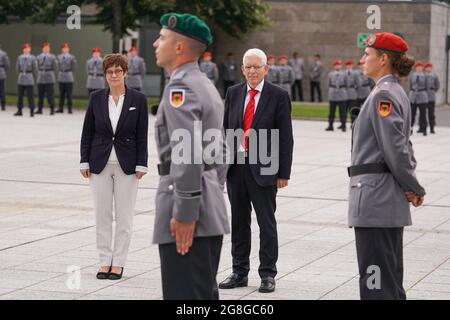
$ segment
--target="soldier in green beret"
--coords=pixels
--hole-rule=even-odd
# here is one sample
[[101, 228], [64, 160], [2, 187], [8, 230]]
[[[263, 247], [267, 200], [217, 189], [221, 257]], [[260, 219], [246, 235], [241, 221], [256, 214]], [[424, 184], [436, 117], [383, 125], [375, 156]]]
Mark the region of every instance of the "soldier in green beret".
[[[218, 291], [216, 279], [222, 245], [223, 235], [230, 232], [223, 191], [228, 166], [221, 161], [216, 161], [221, 155], [204, 156], [204, 151], [207, 142], [191, 144], [192, 153], [180, 161], [180, 155], [173, 148], [178, 148], [178, 139], [170, 139], [177, 129], [190, 133], [190, 137], [203, 137], [205, 132], [210, 129], [221, 131], [223, 126], [223, 102], [215, 86], [199, 68], [198, 59], [213, 40], [209, 27], [197, 17], [189, 14], [168, 13], [162, 16], [160, 20], [162, 27], [158, 38], [154, 44], [157, 65], [164, 68], [170, 74], [170, 80], [166, 86], [156, 115], [155, 134], [159, 161], [158, 170], [160, 177], [159, 185], [156, 197], [155, 220], [153, 242], [159, 245], [163, 293], [163, 298], [181, 300], [193, 299], [218, 300]], [[194, 160], [195, 155], [203, 155], [201, 161]]]

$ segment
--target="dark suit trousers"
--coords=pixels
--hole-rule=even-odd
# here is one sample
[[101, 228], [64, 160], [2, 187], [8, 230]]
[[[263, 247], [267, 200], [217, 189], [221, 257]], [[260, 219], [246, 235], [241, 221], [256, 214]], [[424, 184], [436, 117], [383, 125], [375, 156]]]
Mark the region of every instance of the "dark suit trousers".
[[0, 99], [1, 107], [4, 111], [6, 102], [5, 89], [5, 81], [4, 79], [0, 79]]
[[316, 101], [315, 100], [315, 90], [317, 90], [318, 96], [318, 102], [322, 102], [321, 91], [320, 85], [320, 81], [311, 81], [310, 83], [311, 101], [312, 102]]
[[[358, 263], [360, 278], [359, 282], [360, 288], [360, 295], [362, 300], [406, 300], [406, 294], [403, 285], [403, 228], [355, 228], [355, 235]], [[371, 288], [374, 283], [373, 278], [374, 280], [376, 272], [370, 269], [371, 265], [379, 267], [380, 284], [379, 288]]]
[[291, 90], [293, 99], [293, 101], [297, 101], [296, 91], [296, 87], [298, 89], [299, 99], [297, 100], [302, 101], [303, 101], [303, 92], [302, 79], [296, 79], [293, 85], [292, 86]]
[[159, 244], [159, 250], [161, 265], [163, 296], [164, 300], [219, 300], [218, 289], [216, 279], [219, 263], [222, 245], [223, 236], [213, 236], [211, 237], [198, 237], [194, 238], [193, 244], [188, 253], [183, 256], [177, 253], [175, 243], [165, 244]]
[[249, 258], [251, 250], [251, 215], [252, 205], [255, 210], [258, 224], [260, 229], [260, 248], [259, 253], [260, 265], [258, 270], [259, 274], [262, 279], [269, 276], [274, 277], [277, 273], [276, 264], [278, 257], [278, 243], [277, 228], [275, 216], [277, 187], [273, 186], [263, 187], [259, 186], [253, 177], [248, 164], [243, 164], [239, 165], [233, 165], [229, 170], [227, 181], [227, 186], [228, 196], [231, 204], [232, 220], [232, 244], [233, 272], [245, 277], [249, 273], [250, 267], [250, 263]]
[[59, 110], [62, 111], [64, 110], [65, 99], [67, 98], [68, 106], [68, 110], [72, 112], [72, 104], [73, 106], [72, 99], [73, 83], [68, 82], [64, 83], [60, 82], [59, 85], [60, 96], [59, 103]]
[[28, 100], [30, 110], [34, 110], [35, 106], [34, 105], [34, 100], [33, 85], [29, 85], [25, 86], [21, 85], [18, 85], [18, 101], [17, 106], [19, 111], [22, 110], [23, 106], [23, 98], [25, 94], [26, 93]]
[[48, 84], [38, 84], [38, 111], [41, 112], [43, 107], [44, 99], [44, 95], [47, 99], [48, 103], [51, 110], [54, 110], [55, 103], [54, 98], [54, 86], [53, 82]]

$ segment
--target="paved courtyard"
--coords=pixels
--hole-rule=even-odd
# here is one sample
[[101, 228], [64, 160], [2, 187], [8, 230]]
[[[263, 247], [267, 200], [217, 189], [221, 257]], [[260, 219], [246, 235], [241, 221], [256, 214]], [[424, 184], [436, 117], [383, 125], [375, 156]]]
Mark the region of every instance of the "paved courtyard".
[[[84, 112], [78, 110], [72, 115], [48, 116], [48, 109], [42, 116], [17, 118], [12, 116], [13, 107], [0, 113], [0, 299], [162, 299], [158, 249], [151, 243], [154, 214], [154, 198], [158, 180], [155, 166], [157, 162], [153, 131], [154, 118], [150, 116], [149, 149], [149, 173], [140, 184], [134, 222], [134, 231], [128, 260], [122, 281], [98, 281], [95, 276], [98, 267], [95, 246], [95, 228], [91, 193], [88, 182], [79, 175], [79, 140]], [[324, 132], [325, 123], [318, 121], [294, 121], [295, 139], [294, 163], [289, 187], [279, 192], [277, 215], [280, 251], [276, 291], [271, 294], [257, 293], [260, 282], [257, 272], [258, 262], [258, 227], [254, 218], [252, 228], [253, 232], [249, 287], [220, 291], [221, 299], [358, 299], [358, 279], [353, 229], [346, 227], [347, 193], [348, 178], [346, 172], [350, 154], [350, 132]], [[418, 178], [428, 191], [424, 206], [413, 210], [413, 226], [405, 230], [405, 286], [409, 299], [450, 299], [450, 127], [437, 127], [437, 135], [425, 137], [415, 134], [412, 138], [418, 162]], [[231, 271], [230, 236], [226, 235], [224, 242], [218, 280], [224, 279]], [[81, 273], [79, 286], [72, 279], [71, 268], [79, 268]]]

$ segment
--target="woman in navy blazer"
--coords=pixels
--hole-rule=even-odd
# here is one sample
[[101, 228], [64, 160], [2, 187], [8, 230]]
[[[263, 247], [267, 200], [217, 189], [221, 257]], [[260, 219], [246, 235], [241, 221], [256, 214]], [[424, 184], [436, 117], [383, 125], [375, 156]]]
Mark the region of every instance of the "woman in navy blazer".
[[[99, 254], [100, 268], [97, 274], [97, 279], [107, 279], [116, 280], [121, 278], [131, 238], [132, 222], [139, 180], [146, 174], [147, 170], [148, 150], [147, 152], [148, 120], [147, 101], [144, 94], [125, 86], [125, 79], [128, 69], [127, 58], [119, 54], [111, 54], [104, 57], [103, 69], [109, 88], [95, 91], [90, 96], [88, 108], [85, 116], [81, 139], [81, 166], [80, 170], [83, 177], [89, 178], [93, 192], [96, 221], [97, 241], [97, 249]], [[113, 202], [115, 220], [114, 247], [112, 247], [113, 237]]]

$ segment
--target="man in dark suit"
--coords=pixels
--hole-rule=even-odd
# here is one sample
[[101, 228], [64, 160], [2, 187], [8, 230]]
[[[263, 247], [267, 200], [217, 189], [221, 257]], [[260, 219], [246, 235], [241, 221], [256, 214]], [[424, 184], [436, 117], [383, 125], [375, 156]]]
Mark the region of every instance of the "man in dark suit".
[[[267, 58], [264, 52], [258, 49], [251, 49], [244, 54], [242, 70], [247, 81], [229, 88], [225, 101], [224, 127], [229, 138], [230, 131], [243, 130], [244, 136], [239, 143], [232, 142], [231, 148], [235, 160], [229, 169], [227, 179], [227, 187], [232, 213], [232, 241], [233, 273], [220, 284], [220, 289], [229, 289], [248, 285], [249, 259], [251, 248], [251, 210], [252, 204], [255, 209], [257, 219], [260, 229], [260, 259], [259, 274], [262, 280], [259, 292], [273, 292], [275, 288], [276, 264], [278, 257], [278, 243], [276, 222], [275, 218], [277, 189], [287, 186], [291, 171], [293, 144], [291, 113], [291, 103], [288, 92], [283, 89], [263, 80], [268, 71]], [[267, 156], [278, 164], [278, 168], [267, 174], [268, 164], [263, 164], [261, 151], [267, 152]], [[264, 144], [268, 146], [266, 150], [255, 150]], [[261, 134], [264, 129], [268, 131], [267, 135]], [[278, 141], [273, 139], [278, 131]]]

